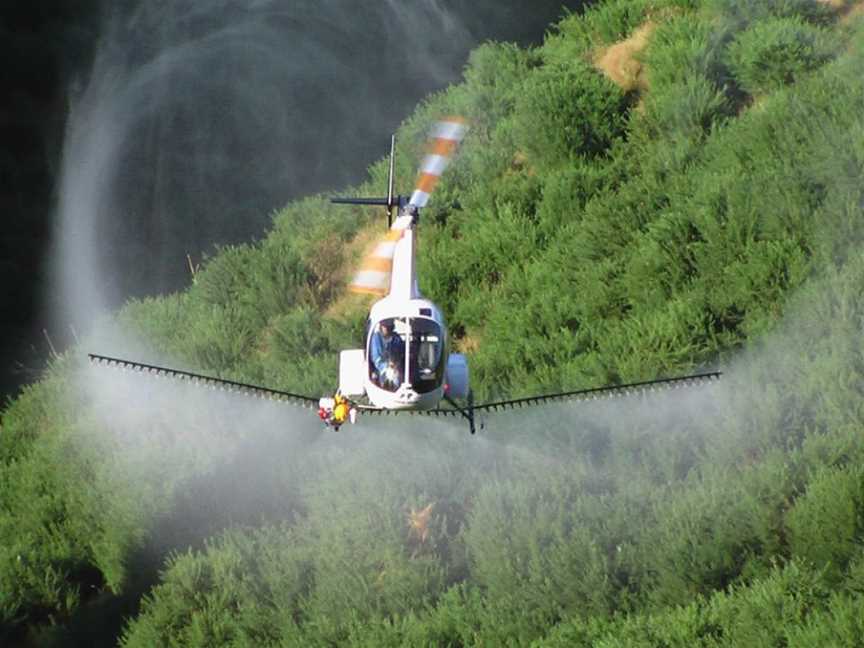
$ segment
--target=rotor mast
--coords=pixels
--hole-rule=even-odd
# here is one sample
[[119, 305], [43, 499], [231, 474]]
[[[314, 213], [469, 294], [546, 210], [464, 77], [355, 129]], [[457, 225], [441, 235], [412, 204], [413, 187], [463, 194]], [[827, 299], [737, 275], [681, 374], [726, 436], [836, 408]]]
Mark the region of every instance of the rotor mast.
[[[389, 164], [388, 192], [387, 199], [388, 230], [392, 225], [392, 212], [394, 205], [394, 178], [395, 156], [395, 134], [391, 134], [391, 144]], [[397, 196], [397, 204], [400, 202]]]

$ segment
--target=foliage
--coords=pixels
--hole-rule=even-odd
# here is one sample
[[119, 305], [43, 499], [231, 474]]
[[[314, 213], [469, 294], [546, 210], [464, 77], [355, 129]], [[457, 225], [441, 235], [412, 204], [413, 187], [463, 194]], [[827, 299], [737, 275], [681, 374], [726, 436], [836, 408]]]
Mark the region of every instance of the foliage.
[[830, 33], [793, 18], [777, 18], [757, 22], [737, 36], [729, 46], [728, 57], [731, 70], [741, 87], [751, 94], [761, 94], [794, 82], [803, 74], [817, 68], [832, 58], [834, 51]]
[[592, 158], [603, 154], [623, 132], [627, 110], [627, 99], [616, 86], [589, 66], [577, 60], [567, 66], [544, 66], [532, 72], [523, 88], [516, 110], [517, 117], [514, 124], [516, 144], [528, 154], [530, 163], [545, 166], [554, 166], [570, 162], [579, 157]]
[[[409, 178], [431, 122], [442, 114], [465, 114], [473, 128], [422, 218], [420, 287], [447, 312], [455, 347], [469, 354], [477, 398], [645, 379], [719, 364], [727, 375], [710, 389], [490, 415], [477, 439], [448, 424], [368, 420], [351, 432], [323, 437], [307, 410], [84, 368], [78, 356], [63, 358], [4, 411], [0, 443], [0, 641], [19, 639], [30, 628], [74, 623], [76, 616], [126, 594], [141, 600], [122, 633], [125, 646], [446, 645], [791, 645], [851, 643], [862, 635], [864, 482], [862, 476], [864, 258], [860, 255], [864, 161], [862, 58], [854, 27], [834, 28], [823, 2], [730, 3], [608, 1], [564, 18], [540, 49], [486, 43], [471, 55], [463, 82], [427, 99], [402, 126], [397, 137], [399, 178]], [[111, 322], [112, 334], [95, 334], [91, 344], [138, 348], [140, 356], [293, 392], [322, 393], [335, 384], [337, 351], [358, 344], [367, 309], [340, 296], [373, 216], [312, 197], [279, 211], [265, 240], [219, 250], [185, 293], [130, 302]], [[588, 63], [593, 48], [628, 34], [648, 18], [655, 26], [642, 58], [650, 82], [639, 93], [625, 94]], [[387, 177], [386, 160], [371, 165], [368, 182], [348, 192], [379, 193]]]
[[864, 472], [859, 464], [843, 468], [826, 469], [817, 474], [808, 486], [807, 492], [798, 500], [788, 516], [787, 522], [790, 545], [793, 553], [826, 570], [826, 578], [837, 580], [843, 575], [850, 562], [860, 552], [864, 538]]
[[721, 59], [724, 49], [724, 34], [707, 22], [690, 13], [673, 18], [659, 25], [654, 32], [646, 52], [642, 55], [648, 70], [651, 91], [645, 102], [645, 126], [651, 129], [655, 136], [676, 137], [685, 136], [697, 140], [734, 113], [728, 85], [728, 73]]
[[732, 588], [708, 598], [697, 597], [694, 602], [656, 614], [604, 620], [572, 621], [558, 627], [538, 646], [565, 646], [612, 645], [619, 643], [636, 646], [677, 645], [699, 646], [776, 645], [854, 645], [861, 630], [860, 597], [834, 594], [819, 572], [798, 563], [792, 563], [745, 587]]
[[700, 2], [692, 0], [609, 0], [604, 2], [593, 2], [582, 15], [574, 14], [562, 21], [557, 27], [567, 40], [576, 41], [587, 41], [592, 44], [608, 44], [621, 40], [646, 21], [661, 15], [697, 8]]
[[819, 25], [830, 24], [837, 18], [829, 4], [815, 0], [767, 0], [763, 2], [741, 2], [737, 0], [709, 0], [705, 3], [708, 11], [725, 20], [748, 24], [767, 18], [799, 18], [807, 22]]

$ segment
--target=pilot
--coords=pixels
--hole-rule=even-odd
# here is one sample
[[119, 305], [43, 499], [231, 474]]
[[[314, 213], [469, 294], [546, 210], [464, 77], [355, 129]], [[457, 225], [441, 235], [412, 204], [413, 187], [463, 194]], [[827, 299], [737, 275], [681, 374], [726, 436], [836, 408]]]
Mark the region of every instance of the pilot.
[[378, 375], [378, 380], [381, 387], [397, 389], [402, 381], [402, 366], [404, 362], [404, 341], [394, 330], [392, 319], [380, 321], [377, 330], [373, 334], [370, 346], [370, 354]]

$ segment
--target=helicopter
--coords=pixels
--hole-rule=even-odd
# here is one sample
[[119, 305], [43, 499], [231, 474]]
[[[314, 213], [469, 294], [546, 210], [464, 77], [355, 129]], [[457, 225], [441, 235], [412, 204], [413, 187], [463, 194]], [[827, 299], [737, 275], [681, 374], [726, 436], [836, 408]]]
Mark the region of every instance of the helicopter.
[[616, 385], [475, 404], [470, 386], [468, 362], [465, 354], [450, 352], [448, 331], [442, 310], [419, 291], [416, 266], [417, 232], [421, 210], [426, 206], [435, 187], [468, 130], [467, 122], [460, 117], [448, 117], [435, 123], [430, 133], [428, 149], [420, 167], [415, 188], [410, 196], [394, 195], [395, 136], [391, 136], [387, 196], [378, 198], [331, 198], [332, 203], [386, 207], [388, 231], [366, 257], [347, 288], [353, 292], [375, 295], [380, 298], [370, 307], [362, 348], [342, 350], [339, 357], [339, 385], [334, 395], [319, 398], [173, 369], [88, 353], [90, 362], [184, 380], [314, 408], [326, 426], [337, 431], [347, 420], [354, 424], [360, 414], [390, 414], [407, 413], [437, 416], [457, 416], [466, 420], [471, 434], [476, 433], [478, 413], [498, 411], [564, 400], [582, 400], [696, 384], [719, 379], [719, 371]]

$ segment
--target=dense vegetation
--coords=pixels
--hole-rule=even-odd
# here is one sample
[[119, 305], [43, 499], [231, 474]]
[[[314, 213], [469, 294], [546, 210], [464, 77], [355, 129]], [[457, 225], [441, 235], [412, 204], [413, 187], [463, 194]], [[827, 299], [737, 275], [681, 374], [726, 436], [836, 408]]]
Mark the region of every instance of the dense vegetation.
[[[720, 387], [488, 417], [485, 432], [471, 439], [460, 426], [397, 419], [323, 436], [306, 412], [86, 369], [79, 350], [60, 360], [4, 412], [0, 451], [0, 621], [8, 635], [46, 642], [76, 634], [87, 619], [130, 614], [119, 641], [123, 646], [430, 645], [855, 645], [864, 635], [864, 440], [862, 433], [864, 238], [863, 29], [854, 12], [807, 1], [613, 0], [564, 19], [536, 51], [489, 43], [473, 52], [462, 83], [428, 99], [399, 130], [399, 178], [410, 177], [429, 125], [438, 115], [456, 113], [471, 120], [471, 134], [423, 217], [420, 287], [446, 310], [459, 347], [468, 353], [480, 397], [642, 379], [717, 364], [727, 373]], [[337, 350], [357, 343], [366, 307], [341, 296], [346, 275], [377, 222], [358, 210], [353, 218], [317, 197], [291, 204], [275, 216], [272, 232], [260, 243], [226, 248], [207, 263], [188, 292], [131, 303], [89, 341], [104, 350], [171, 362], [253, 382], [314, 393], [333, 388]], [[605, 49], [648, 24], [651, 36], [637, 55], [642, 81], [625, 91], [594, 66]], [[359, 191], [379, 192], [387, 172], [382, 160]]]

